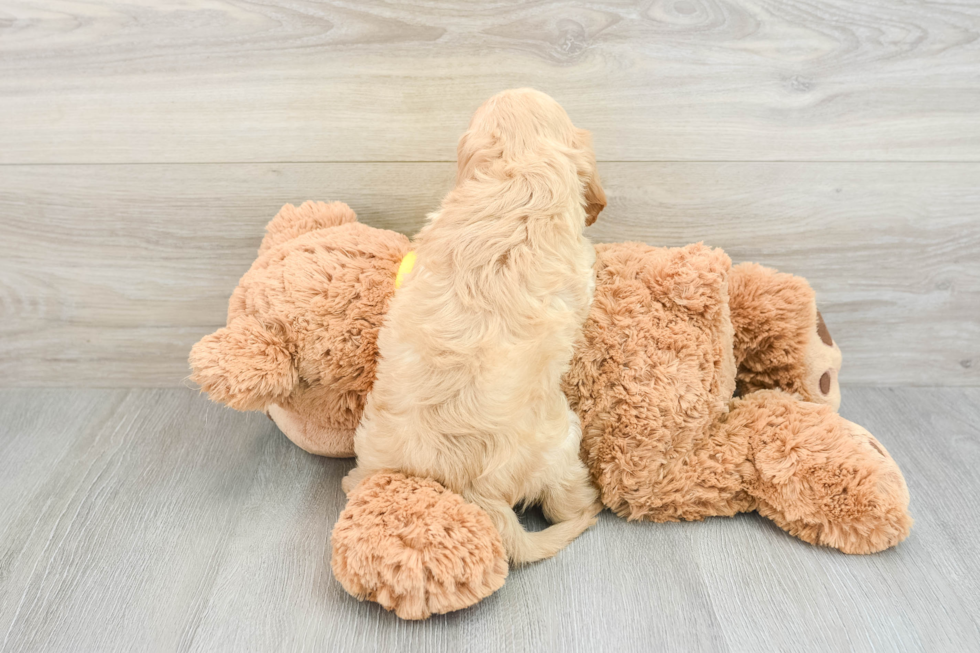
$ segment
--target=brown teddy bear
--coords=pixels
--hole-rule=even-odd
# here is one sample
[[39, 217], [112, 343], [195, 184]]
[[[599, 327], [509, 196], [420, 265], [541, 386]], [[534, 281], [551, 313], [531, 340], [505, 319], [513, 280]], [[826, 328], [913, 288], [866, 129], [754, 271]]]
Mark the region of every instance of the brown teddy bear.
[[[672, 249], [625, 243], [596, 246], [596, 286], [593, 306], [563, 385], [583, 425], [582, 453], [606, 506], [624, 518], [658, 521], [694, 520], [756, 510], [799, 539], [851, 553], [870, 553], [894, 546], [909, 534], [908, 491], [899, 467], [869, 431], [838, 416], [840, 352], [816, 309], [814, 293], [803, 279], [752, 264], [733, 266], [723, 251], [698, 244]], [[402, 235], [361, 225], [348, 205], [307, 202], [298, 208], [287, 204], [269, 224], [257, 259], [231, 296], [227, 326], [197, 342], [191, 353], [192, 379], [215, 400], [240, 410], [264, 410], [293, 442], [311, 454], [353, 456], [353, 434], [374, 378], [377, 335], [397, 283], [410, 278], [410, 241]], [[432, 480], [409, 477], [394, 470], [367, 478], [351, 491], [332, 537], [334, 575], [352, 595], [376, 601], [404, 618], [417, 619], [470, 606], [502, 586], [508, 569], [501, 541], [486, 513]]]

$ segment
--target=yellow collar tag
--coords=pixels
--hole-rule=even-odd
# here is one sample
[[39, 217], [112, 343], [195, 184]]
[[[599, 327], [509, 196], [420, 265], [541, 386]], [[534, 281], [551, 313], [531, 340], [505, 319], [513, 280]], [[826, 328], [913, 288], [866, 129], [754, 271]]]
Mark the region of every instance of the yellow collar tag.
[[416, 260], [416, 252], [413, 250], [406, 253], [400, 264], [396, 275], [395, 284], [395, 288], [398, 289], [402, 285], [403, 279], [406, 276], [412, 271]]

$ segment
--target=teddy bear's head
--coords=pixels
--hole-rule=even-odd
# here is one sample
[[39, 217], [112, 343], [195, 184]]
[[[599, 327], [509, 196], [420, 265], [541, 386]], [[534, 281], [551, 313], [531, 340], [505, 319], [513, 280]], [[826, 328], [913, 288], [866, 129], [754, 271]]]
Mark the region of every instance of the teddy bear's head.
[[227, 325], [198, 342], [190, 352], [191, 378], [214, 400], [238, 410], [265, 411], [294, 443], [313, 454], [337, 456], [353, 455], [353, 435], [375, 374], [377, 334], [394, 290], [395, 274], [410, 244], [404, 235], [359, 224], [347, 204], [308, 202], [297, 208], [287, 204], [269, 224], [259, 255], [234, 292], [229, 303]]

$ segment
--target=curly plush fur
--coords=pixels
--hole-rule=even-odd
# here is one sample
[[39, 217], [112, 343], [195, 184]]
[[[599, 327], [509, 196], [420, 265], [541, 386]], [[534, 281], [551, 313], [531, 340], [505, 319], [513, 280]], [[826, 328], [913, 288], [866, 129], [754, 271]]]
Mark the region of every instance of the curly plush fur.
[[[803, 279], [751, 264], [732, 267], [725, 253], [699, 244], [673, 249], [629, 243], [597, 246], [595, 298], [563, 386], [585, 429], [581, 452], [607, 506], [626, 518], [660, 521], [698, 519], [755, 510], [798, 538], [851, 553], [870, 553], [896, 545], [909, 534], [908, 491], [898, 466], [872, 434], [837, 415], [840, 353], [816, 309], [813, 292]], [[195, 377], [216, 401], [261, 409], [272, 395], [293, 411], [289, 416], [315, 433], [326, 423], [339, 434], [329, 447], [335, 455], [351, 455], [353, 431], [373, 381], [377, 331], [393, 294], [395, 271], [409, 244], [405, 237], [348, 222], [330, 228], [337, 205], [307, 204], [299, 216], [290, 206], [280, 213], [280, 233], [301, 234], [283, 241], [262, 255], [233, 297], [229, 327], [203, 339], [191, 354]], [[392, 523], [411, 531], [417, 525], [436, 537], [445, 523], [492, 524], [484, 512], [429, 480], [382, 476], [364, 481], [354, 492], [333, 539], [334, 572], [351, 594], [375, 600], [409, 619], [468, 605], [498, 588], [506, 569], [496, 530], [474, 526], [458, 538], [425, 540], [419, 551], [390, 536]], [[303, 438], [272, 411], [277, 423], [296, 443], [315, 454], [327, 449], [318, 438]], [[445, 581], [453, 560], [474, 570], [461, 585]], [[419, 566], [409, 576], [396, 570], [408, 554]], [[418, 508], [411, 498], [417, 492], [424, 507], [451, 502], [455, 509]], [[458, 548], [464, 540], [478, 552], [478, 563]], [[305, 265], [319, 269], [328, 260], [330, 275], [304, 272]], [[293, 254], [260, 262], [280, 249]], [[316, 225], [311, 233], [288, 224]]]
[[655, 248], [636, 243], [597, 246], [597, 286], [593, 307], [584, 329], [584, 343], [577, 349], [563, 386], [583, 425], [582, 453], [606, 504], [619, 515], [633, 519], [689, 519], [720, 508], [717, 489], [696, 483], [701, 472], [689, 460], [717, 417], [725, 412], [736, 381], [727, 290], [728, 256], [699, 244], [677, 249]]
[[306, 202], [299, 208], [286, 204], [269, 224], [257, 259], [240, 281], [229, 302], [228, 325], [196, 343], [190, 354], [191, 378], [213, 399], [238, 410], [265, 410], [294, 442], [312, 454], [350, 456], [352, 438], [375, 376], [378, 334], [394, 290], [394, 275], [410, 244], [406, 236], [358, 224], [354, 212], [344, 203]]

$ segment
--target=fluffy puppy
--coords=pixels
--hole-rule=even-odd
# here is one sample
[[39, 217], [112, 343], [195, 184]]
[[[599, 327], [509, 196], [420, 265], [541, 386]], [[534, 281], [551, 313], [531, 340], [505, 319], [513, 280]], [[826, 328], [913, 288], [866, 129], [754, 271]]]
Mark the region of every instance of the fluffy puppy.
[[[522, 88], [497, 94], [480, 107], [459, 142], [457, 183], [415, 239], [416, 265], [394, 297], [380, 335], [377, 377], [355, 436], [357, 466], [345, 480], [345, 491], [371, 473], [386, 469], [434, 479], [482, 508], [493, 518], [512, 562], [527, 563], [554, 555], [593, 523], [601, 506], [579, 454], [581, 429], [559, 386], [592, 299], [594, 250], [582, 232], [606, 205], [588, 132], [575, 128], [561, 106], [544, 93]], [[519, 503], [540, 503], [552, 526], [538, 532], [525, 532], [512, 507]]]

